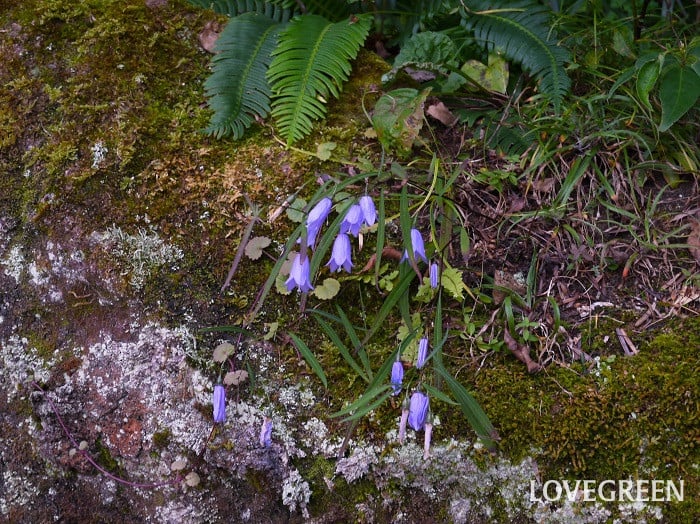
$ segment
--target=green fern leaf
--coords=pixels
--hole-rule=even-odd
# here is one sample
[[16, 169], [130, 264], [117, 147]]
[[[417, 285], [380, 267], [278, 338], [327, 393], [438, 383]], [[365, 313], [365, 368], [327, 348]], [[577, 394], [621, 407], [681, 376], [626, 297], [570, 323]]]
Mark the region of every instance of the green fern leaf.
[[265, 76], [271, 60], [271, 54], [277, 43], [278, 32], [285, 26], [265, 16], [253, 13], [246, 13], [231, 19], [219, 37], [215, 49], [217, 53], [212, 60], [213, 68], [212, 74], [205, 83], [205, 92], [214, 114], [206, 131], [218, 138], [229, 135], [238, 140], [254, 120], [255, 116], [265, 117], [270, 111], [270, 88]]
[[288, 21], [292, 12], [292, 8], [297, 6], [296, 0], [279, 0], [275, 1], [251, 0], [187, 0], [193, 5], [207, 9], [210, 9], [218, 13], [233, 17], [246, 13], [253, 12], [264, 15], [278, 22]]
[[476, 39], [487, 43], [490, 49], [499, 48], [508, 58], [521, 64], [523, 68], [539, 81], [540, 91], [551, 100], [557, 112], [563, 99], [570, 89], [570, 80], [563, 66], [570, 59], [570, 54], [565, 48], [558, 46], [556, 41], [550, 40], [550, 30], [548, 26], [550, 10], [530, 0], [518, 2], [500, 2], [505, 7], [479, 11], [475, 9], [484, 2], [468, 2], [474, 9], [462, 13], [464, 25], [473, 32]]
[[351, 69], [351, 62], [356, 56], [367, 35], [372, 19], [365, 14], [352, 20], [333, 23], [318, 15], [305, 15], [291, 20], [289, 24], [280, 34], [278, 47], [274, 51], [267, 77], [273, 92], [272, 114], [282, 135], [289, 144], [302, 138], [311, 132], [314, 120], [323, 118], [326, 112], [325, 101], [330, 95], [337, 97], [344, 82], [348, 79]]

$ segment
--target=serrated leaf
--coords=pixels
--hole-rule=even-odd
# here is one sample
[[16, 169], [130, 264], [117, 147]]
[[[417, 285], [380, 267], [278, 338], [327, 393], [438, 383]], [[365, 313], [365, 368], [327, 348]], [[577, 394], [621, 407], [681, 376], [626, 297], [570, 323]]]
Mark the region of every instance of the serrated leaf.
[[235, 346], [227, 342], [219, 344], [214, 350], [213, 355], [213, 360], [220, 363], [225, 361], [229, 356], [235, 352]]
[[462, 271], [456, 269], [451, 267], [447, 267], [443, 269], [440, 278], [440, 283], [447, 293], [458, 301], [464, 301], [464, 284], [462, 278]]
[[332, 278], [326, 278], [321, 285], [316, 285], [312, 293], [315, 296], [321, 300], [329, 300], [335, 297], [339, 291], [340, 287], [340, 283], [336, 279]]
[[279, 36], [279, 44], [272, 54], [272, 60], [267, 74], [272, 90], [273, 109], [272, 114], [288, 145], [311, 133], [314, 121], [323, 118], [326, 112], [325, 100], [332, 96], [337, 97], [343, 84], [348, 78], [351, 71], [351, 62], [356, 56], [368, 33], [372, 20], [371, 16], [359, 15], [352, 24], [347, 20], [333, 23], [321, 16], [309, 14], [293, 18]]
[[286, 211], [286, 214], [289, 220], [296, 223], [302, 223], [306, 217], [305, 210], [307, 205], [307, 201], [301, 197], [297, 197], [289, 206]]
[[332, 153], [332, 151], [336, 149], [337, 145], [335, 142], [325, 142], [318, 144], [316, 155], [320, 160], [325, 161], [330, 160]]
[[205, 81], [205, 92], [214, 114], [206, 131], [218, 138], [231, 134], [236, 139], [241, 138], [246, 129], [254, 122], [256, 116], [264, 117], [270, 112], [270, 99], [271, 91], [265, 76], [271, 61], [271, 53], [277, 44], [278, 34], [283, 25], [263, 15], [255, 13], [246, 13], [231, 19], [219, 37], [215, 48], [217, 53], [212, 59], [213, 74]]
[[662, 107], [662, 115], [658, 131], [665, 132], [694, 105], [700, 95], [700, 78], [691, 67], [683, 67], [678, 63], [676, 63], [665, 69], [660, 81], [659, 97]]
[[270, 245], [271, 239], [267, 237], [261, 236], [256, 236], [258, 237], [251, 238], [246, 245], [244, 251], [247, 257], [253, 260], [259, 259], [262, 254], [262, 250]]
[[247, 371], [243, 370], [238, 370], [229, 372], [224, 376], [223, 381], [224, 385], [238, 385], [246, 381], [248, 377]]

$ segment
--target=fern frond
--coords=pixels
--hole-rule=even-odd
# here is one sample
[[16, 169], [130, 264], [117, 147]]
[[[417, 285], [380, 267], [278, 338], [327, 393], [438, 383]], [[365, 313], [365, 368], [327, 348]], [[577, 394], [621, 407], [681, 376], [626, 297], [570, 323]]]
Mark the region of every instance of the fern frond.
[[254, 120], [255, 116], [265, 117], [270, 111], [270, 88], [266, 78], [266, 74], [271, 60], [271, 54], [277, 43], [278, 32], [285, 26], [265, 16], [253, 13], [246, 13], [231, 19], [219, 37], [215, 49], [217, 53], [212, 60], [213, 68], [212, 75], [205, 81], [205, 92], [214, 114], [206, 131], [219, 138], [230, 134], [238, 140]]
[[318, 15], [305, 15], [291, 20], [289, 24], [280, 34], [278, 48], [274, 51], [267, 77], [272, 87], [273, 99], [272, 114], [281, 133], [289, 144], [304, 137], [312, 130], [313, 121], [325, 117], [325, 99], [332, 95], [337, 97], [343, 84], [348, 78], [351, 71], [351, 62], [356, 56], [368, 33], [372, 19], [366, 14], [354, 19], [333, 23]]
[[570, 53], [550, 38], [548, 26], [550, 11], [533, 0], [517, 2], [499, 2], [505, 7], [479, 11], [475, 9], [486, 4], [482, 2], [468, 2], [470, 10], [462, 13], [464, 26], [472, 31], [476, 39], [486, 43], [490, 49], [496, 48], [502, 51], [507, 58], [520, 63], [523, 69], [539, 81], [540, 90], [552, 103], [558, 113], [564, 97], [570, 89], [570, 80], [563, 66], [570, 59]]
[[355, 2], [351, 3], [345, 0], [305, 0], [304, 5], [306, 9], [305, 13], [319, 15], [331, 21], [340, 21], [348, 17], [354, 13], [358, 13], [360, 8], [359, 3]]
[[285, 22], [289, 20], [294, 13], [293, 9], [297, 6], [296, 0], [274, 0], [270, 1], [258, 0], [188, 0], [190, 4], [233, 17], [246, 13], [252, 12], [264, 15], [278, 22]]

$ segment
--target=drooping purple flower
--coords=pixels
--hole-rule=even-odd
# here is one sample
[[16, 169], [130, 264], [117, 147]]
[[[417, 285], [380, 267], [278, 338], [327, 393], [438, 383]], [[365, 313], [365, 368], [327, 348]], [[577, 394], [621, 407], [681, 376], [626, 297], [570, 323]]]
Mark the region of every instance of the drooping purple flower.
[[419, 391], [415, 391], [411, 397], [410, 402], [409, 409], [408, 424], [416, 431], [423, 429], [429, 409], [429, 399], [426, 395]]
[[340, 226], [340, 233], [349, 233], [357, 237], [363, 221], [363, 212], [359, 204], [353, 204], [348, 210]]
[[425, 364], [428, 354], [428, 340], [425, 336], [419, 340], [417, 359], [416, 366], [417, 369], [421, 369]]
[[430, 284], [433, 289], [434, 289], [438, 288], [439, 284], [439, 269], [437, 264], [433, 262], [430, 266]]
[[286, 282], [287, 291], [292, 291], [295, 287], [303, 292], [307, 292], [313, 289], [313, 287], [310, 283], [310, 279], [309, 272], [310, 270], [308, 257], [304, 255], [303, 260], [301, 254], [297, 253], [293, 260], [290, 271], [289, 277]]
[[341, 268], [350, 273], [353, 266], [351, 259], [352, 250], [349, 237], [344, 233], [340, 233], [336, 238], [334, 242], [330, 262], [327, 264], [332, 272], [340, 271]]
[[362, 212], [363, 222], [368, 226], [372, 226], [376, 221], [376, 209], [373, 201], [370, 196], [366, 195], [360, 198], [359, 203]]
[[[416, 228], [412, 228], [410, 233], [411, 237], [411, 241], [414, 259], [421, 259], [427, 263], [427, 257], [425, 251], [425, 247], [423, 239], [421, 234]], [[405, 250], [401, 261], [409, 259], [408, 250]]]
[[399, 427], [398, 438], [400, 443], [403, 444], [406, 436], [406, 430], [409, 412], [409, 404], [407, 398], [403, 403], [402, 412]]
[[261, 429], [259, 439], [261, 447], [270, 447], [271, 443], [272, 424], [272, 420], [269, 416], [265, 416]]
[[213, 416], [215, 423], [221, 423], [225, 421], [226, 411], [226, 406], [225, 389], [222, 384], [217, 384], [214, 386], [213, 397]]
[[398, 395], [401, 390], [404, 373], [403, 365], [400, 360], [394, 362], [392, 367], [391, 378], [391, 384], [394, 391], [393, 395]]
[[316, 238], [332, 207], [332, 202], [330, 198], [324, 197], [311, 209], [307, 217], [306, 225], [307, 227], [307, 246], [312, 248], [315, 243]]
[[432, 422], [430, 420], [426, 421], [424, 426], [425, 430], [424, 439], [424, 455], [423, 457], [426, 461], [430, 456], [430, 448], [432, 433], [433, 426]]

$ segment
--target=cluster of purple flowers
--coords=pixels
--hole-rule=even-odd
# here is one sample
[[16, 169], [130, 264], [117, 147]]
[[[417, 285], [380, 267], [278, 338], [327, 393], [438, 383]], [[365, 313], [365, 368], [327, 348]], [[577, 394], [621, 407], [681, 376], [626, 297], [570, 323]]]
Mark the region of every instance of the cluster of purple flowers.
[[[357, 237], [363, 225], [371, 226], [376, 223], [377, 215], [375, 205], [371, 197], [365, 195], [360, 198], [358, 203], [351, 205], [346, 212], [340, 227], [339, 232], [333, 244], [331, 257], [327, 265], [332, 273], [342, 270], [350, 273], [353, 266], [352, 259], [352, 250], [349, 235]], [[332, 208], [332, 202], [330, 198], [324, 197], [309, 212], [306, 222], [306, 245], [301, 247], [300, 252], [294, 256], [289, 276], [286, 282], [286, 287], [290, 291], [296, 288], [303, 292], [307, 292], [313, 289], [311, 282], [309, 260], [306, 250], [314, 248], [319, 233]]]

